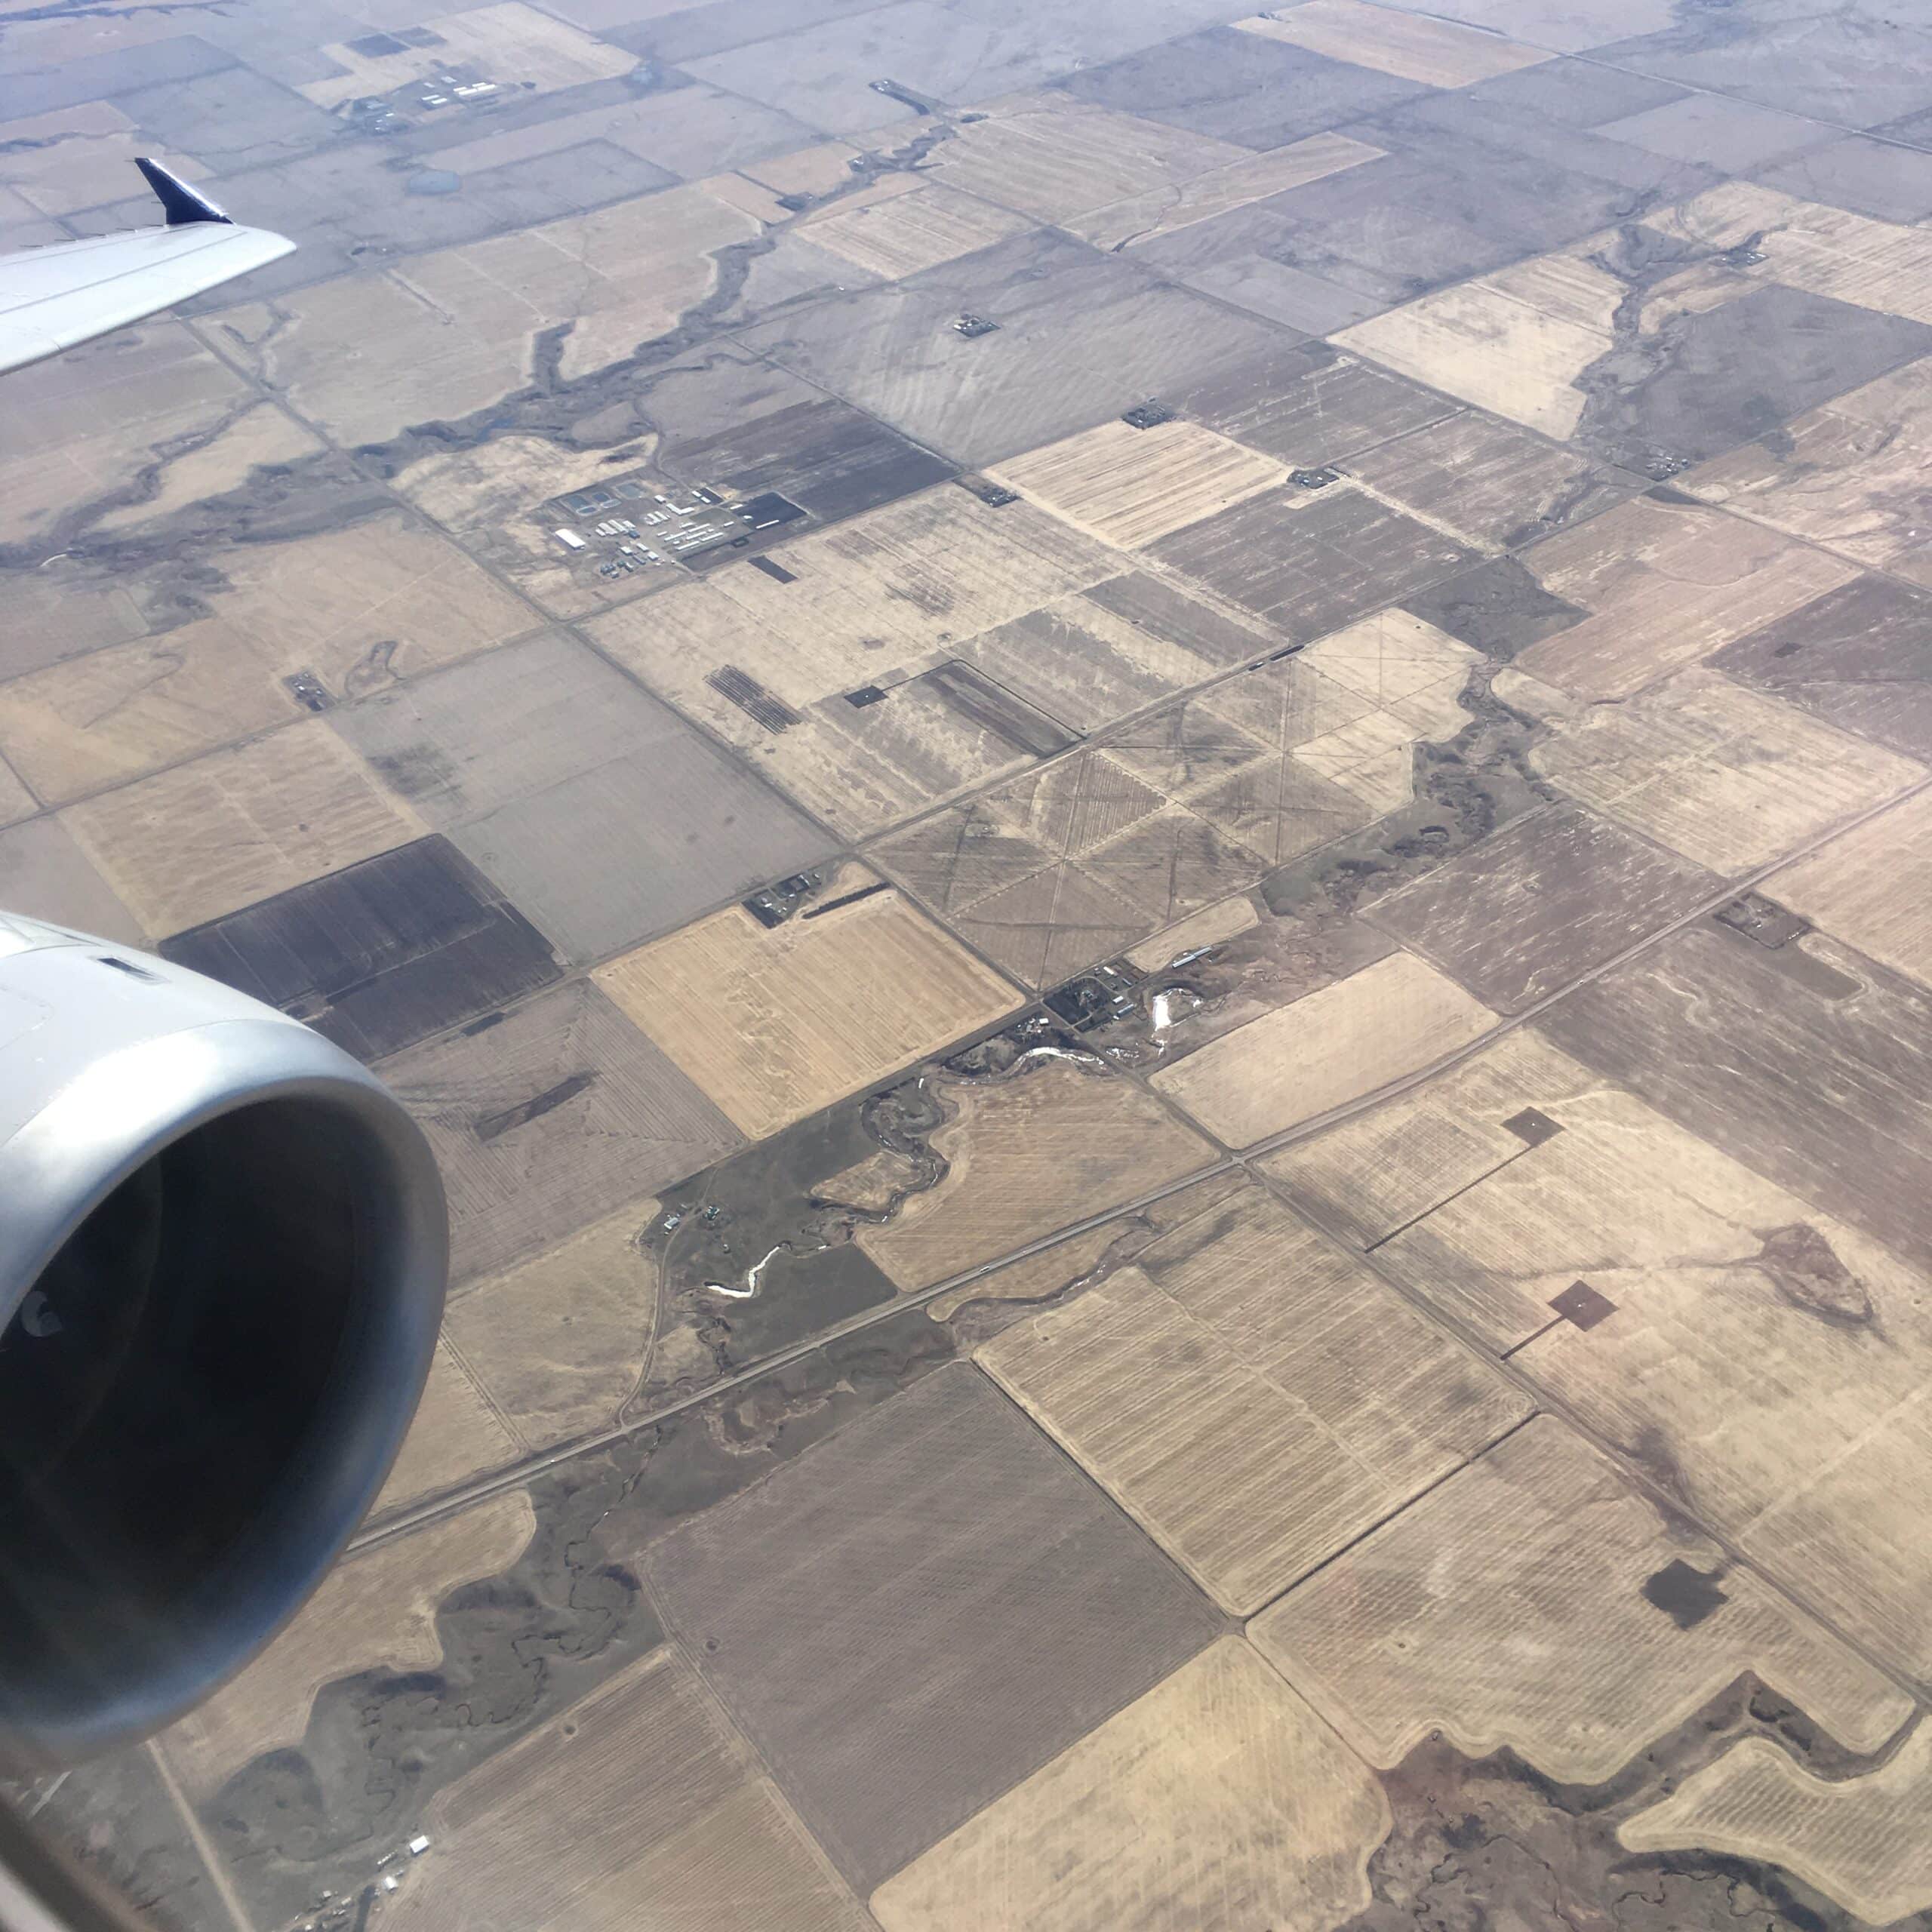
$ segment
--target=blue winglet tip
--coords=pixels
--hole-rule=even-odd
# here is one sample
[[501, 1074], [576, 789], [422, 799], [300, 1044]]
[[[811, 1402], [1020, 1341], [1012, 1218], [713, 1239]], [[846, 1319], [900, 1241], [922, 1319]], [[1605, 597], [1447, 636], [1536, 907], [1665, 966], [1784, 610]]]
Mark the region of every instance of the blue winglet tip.
[[136, 157], [135, 164], [161, 203], [167, 226], [211, 223], [232, 225], [232, 217], [154, 160], [146, 157]]

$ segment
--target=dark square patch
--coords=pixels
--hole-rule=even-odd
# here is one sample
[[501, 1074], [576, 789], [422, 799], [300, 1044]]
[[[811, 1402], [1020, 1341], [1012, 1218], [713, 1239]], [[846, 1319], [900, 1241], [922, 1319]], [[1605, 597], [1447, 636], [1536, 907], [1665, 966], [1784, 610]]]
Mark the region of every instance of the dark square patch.
[[159, 949], [164, 957], [223, 982], [297, 1017], [365, 1060], [393, 1053], [558, 979], [562, 971], [540, 934], [445, 838], [432, 836], [331, 874], [167, 940]]
[[1586, 1283], [1579, 1279], [1549, 1301], [1548, 1306], [1581, 1331], [1589, 1331], [1615, 1312], [1616, 1304]]
[[1534, 1108], [1526, 1109], [1505, 1120], [1502, 1124], [1504, 1128], [1531, 1146], [1540, 1146], [1563, 1131], [1560, 1124]]
[[1646, 1601], [1670, 1617], [1679, 1629], [1689, 1629], [1704, 1620], [1728, 1599], [1715, 1574], [1700, 1571], [1681, 1558], [1675, 1558], [1646, 1579], [1641, 1590]]

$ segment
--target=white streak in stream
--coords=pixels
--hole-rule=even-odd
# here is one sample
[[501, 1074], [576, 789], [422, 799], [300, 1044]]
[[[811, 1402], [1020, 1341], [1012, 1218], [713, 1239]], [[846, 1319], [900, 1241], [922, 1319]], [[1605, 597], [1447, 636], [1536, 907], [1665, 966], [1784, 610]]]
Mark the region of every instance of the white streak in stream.
[[781, 1243], [772, 1247], [748, 1272], [743, 1286], [709, 1281], [704, 1284], [707, 1291], [735, 1299], [751, 1299], [758, 1293], [763, 1272], [773, 1258], [784, 1248], [786, 1244]]

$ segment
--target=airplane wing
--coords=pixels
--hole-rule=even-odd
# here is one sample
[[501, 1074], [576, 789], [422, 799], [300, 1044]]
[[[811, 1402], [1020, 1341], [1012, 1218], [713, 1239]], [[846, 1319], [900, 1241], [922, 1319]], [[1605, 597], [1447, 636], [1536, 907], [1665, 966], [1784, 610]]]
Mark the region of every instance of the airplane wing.
[[161, 202], [165, 225], [48, 245], [0, 256], [0, 372], [32, 363], [145, 317], [292, 252], [294, 244], [279, 234], [238, 225], [220, 209], [154, 162], [142, 158], [136, 162]]

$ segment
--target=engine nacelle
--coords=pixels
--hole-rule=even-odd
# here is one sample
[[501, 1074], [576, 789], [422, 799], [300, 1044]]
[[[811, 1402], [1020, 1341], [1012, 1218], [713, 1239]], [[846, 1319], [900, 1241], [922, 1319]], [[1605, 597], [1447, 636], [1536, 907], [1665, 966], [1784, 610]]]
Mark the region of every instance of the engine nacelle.
[[348, 1055], [299, 1023], [200, 975], [111, 943], [0, 915], [0, 1757], [20, 1769], [68, 1763], [157, 1729], [200, 1700], [263, 1647], [322, 1578], [377, 1496], [414, 1414], [439, 1331], [448, 1250], [445, 1196], [422, 1132], [383, 1086]]

